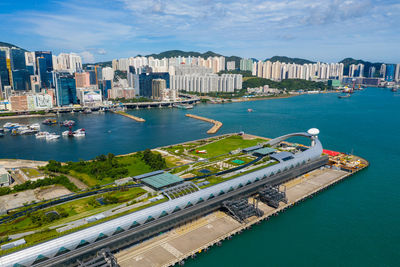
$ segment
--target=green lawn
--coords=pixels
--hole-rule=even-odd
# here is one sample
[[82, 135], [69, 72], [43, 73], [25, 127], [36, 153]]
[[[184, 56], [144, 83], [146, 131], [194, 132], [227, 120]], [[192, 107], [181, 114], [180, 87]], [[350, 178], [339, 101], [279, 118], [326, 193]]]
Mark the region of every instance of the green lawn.
[[27, 243], [25, 245], [16, 247], [8, 250], [0, 250], [0, 256], [4, 255], [4, 254], [13, 252], [21, 249], [25, 247], [31, 246], [40, 242], [43, 242], [48, 240], [54, 238], [78, 231], [85, 228], [116, 218], [142, 209], [159, 204], [168, 200], [169, 199], [165, 198], [164, 199], [141, 206], [128, 211], [123, 212], [91, 223], [89, 223], [62, 233], [58, 233], [55, 229], [51, 230], [47, 228], [42, 229], [42, 231], [37, 233], [32, 234], [24, 237]]
[[265, 142], [265, 140], [261, 139], [244, 140], [241, 136], [235, 135], [233, 135], [210, 144], [209, 144], [196, 148], [196, 150], [206, 150], [208, 154], [198, 154], [194, 151], [193, 150], [192, 154], [200, 157], [207, 158], [214, 157], [219, 155], [228, 153], [233, 150], [240, 148], [245, 148], [250, 147], [256, 145], [261, 142]]
[[[68, 217], [61, 218], [45, 225], [40, 225], [33, 223], [30, 217], [26, 216], [21, 217], [9, 223], [2, 224], [0, 228], [0, 236], [4, 236], [34, 230], [43, 230], [49, 227], [62, 224], [97, 214], [117, 206], [125, 202], [132, 200], [146, 192], [143, 188], [130, 188], [129, 190], [123, 191], [116, 191], [95, 196], [80, 199], [62, 204], [55, 207], [51, 207], [43, 210], [44, 213], [51, 211], [56, 210], [56, 207], [64, 210], [68, 213]], [[118, 203], [113, 204], [101, 205], [97, 203], [94, 206], [95, 199], [105, 195], [109, 195], [118, 199]]]
[[[118, 163], [125, 165], [124, 167], [128, 170], [128, 174], [123, 176], [125, 177], [139, 175], [142, 174], [147, 173], [152, 171], [151, 167], [148, 165], [141, 159], [135, 155], [116, 157]], [[98, 185], [103, 185], [111, 183], [115, 180], [124, 177], [115, 178], [107, 177], [102, 179], [98, 179], [92, 175], [87, 173], [79, 172], [73, 170], [69, 170], [70, 175], [77, 178], [83, 182], [90, 187]]]
[[28, 176], [32, 178], [39, 177], [43, 175], [36, 169], [32, 168], [20, 168], [21, 172], [22, 171]]
[[129, 170], [128, 176], [134, 176], [146, 173], [153, 171], [152, 170], [145, 162], [134, 155], [129, 155], [131, 156], [127, 156], [117, 157], [119, 163], [126, 164], [127, 166], [125, 167]]

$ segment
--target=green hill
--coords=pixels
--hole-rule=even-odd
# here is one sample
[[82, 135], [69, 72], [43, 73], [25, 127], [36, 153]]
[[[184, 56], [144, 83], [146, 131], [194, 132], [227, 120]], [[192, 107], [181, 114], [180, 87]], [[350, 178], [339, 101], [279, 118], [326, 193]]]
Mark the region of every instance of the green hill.
[[188, 52], [179, 50], [168, 50], [170, 51], [165, 51], [158, 54], [151, 54], [146, 56], [148, 57], [152, 57], [158, 59], [174, 57], [182, 56], [183, 57], [190, 57], [188, 56], [195, 57], [200, 57], [198, 56], [205, 58], [217, 56], [222, 56], [219, 54], [215, 53], [211, 51], [208, 51], [204, 53], [202, 53], [191, 51]]
[[287, 79], [280, 81], [273, 81], [265, 78], [253, 77], [255, 78], [250, 78], [243, 81], [243, 89], [250, 88], [261, 87], [259, 86], [269, 85], [270, 88], [285, 89], [289, 91], [306, 90], [304, 91], [313, 90], [320, 90], [331, 89], [331, 87], [322, 82], [309, 81], [305, 80], [297, 79]]
[[265, 60], [265, 61], [270, 60], [268, 61], [274, 62], [278, 61], [284, 63], [288, 63], [303, 64], [316, 63], [314, 62], [309, 60], [298, 58], [292, 58], [284, 56], [272, 56], [274, 57]]
[[374, 63], [366, 61], [353, 59], [354, 58], [346, 58], [339, 62], [344, 64], [344, 74], [347, 75], [349, 71], [349, 66], [352, 64], [364, 64], [364, 77], [368, 77], [370, 67], [375, 67], [376, 69], [374, 75], [375, 77], [379, 77], [379, 73], [381, 66], [384, 63]]

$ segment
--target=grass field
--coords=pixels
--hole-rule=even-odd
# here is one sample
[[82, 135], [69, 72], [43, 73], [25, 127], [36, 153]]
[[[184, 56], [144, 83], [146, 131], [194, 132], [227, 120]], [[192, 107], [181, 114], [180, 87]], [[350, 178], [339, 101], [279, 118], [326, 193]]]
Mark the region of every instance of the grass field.
[[58, 233], [55, 229], [49, 229], [48, 227], [41, 229], [41, 231], [24, 237], [27, 243], [25, 245], [17, 247], [7, 250], [0, 250], [0, 256], [5, 255], [3, 254], [10, 253], [16, 251], [25, 247], [31, 246], [40, 242], [43, 242], [48, 240], [54, 238], [74, 232], [103, 222], [137, 211], [145, 208], [159, 204], [168, 200], [165, 197], [164, 199], [154, 202], [129, 210], [122, 213], [118, 214], [90, 223], [84, 225], [70, 230], [62, 233]]
[[21, 171], [25, 173], [28, 177], [33, 178], [42, 176], [42, 175], [37, 169], [31, 168], [20, 168]]
[[134, 155], [131, 155], [127, 156], [117, 157], [119, 163], [126, 164], [127, 166], [125, 167], [129, 170], [128, 176], [134, 176], [146, 173], [152, 171], [150, 167], [142, 160], [136, 156]]
[[[129, 171], [126, 177], [130, 176], [134, 176], [153, 171], [145, 162], [135, 155], [129, 155], [127, 156], [116, 157], [119, 163], [125, 165], [124, 167]], [[87, 173], [79, 172], [73, 170], [69, 170], [70, 175], [77, 178], [83, 182], [90, 187], [98, 185], [104, 185], [112, 182], [116, 179], [110, 177], [106, 177], [100, 180], [93, 176]]]
[[235, 135], [233, 135], [215, 142], [196, 148], [196, 150], [206, 150], [208, 154], [196, 154], [196, 151], [192, 152], [192, 154], [200, 157], [207, 158], [214, 157], [219, 155], [228, 153], [233, 150], [240, 148], [244, 148], [249, 147], [256, 145], [261, 142], [265, 142], [266, 141], [262, 139], [258, 139], [244, 140], [241, 136]]
[[[37, 225], [39, 224], [33, 222], [29, 216], [23, 216], [9, 223], [2, 224], [0, 228], [0, 236], [3, 236], [35, 230], [43, 230], [49, 227], [66, 223], [97, 214], [117, 206], [125, 202], [132, 200], [146, 192], [143, 188], [132, 188], [125, 191], [117, 191], [104, 194], [102, 195], [107, 195], [118, 198], [118, 203], [113, 204], [101, 205], [96, 202], [96, 199], [100, 197], [99, 195], [80, 199], [56, 206], [59, 209], [63, 209], [68, 215], [67, 217], [61, 218], [47, 224]], [[55, 207], [51, 207], [41, 211], [44, 213], [55, 210]], [[96, 205], [92, 204], [96, 203]]]

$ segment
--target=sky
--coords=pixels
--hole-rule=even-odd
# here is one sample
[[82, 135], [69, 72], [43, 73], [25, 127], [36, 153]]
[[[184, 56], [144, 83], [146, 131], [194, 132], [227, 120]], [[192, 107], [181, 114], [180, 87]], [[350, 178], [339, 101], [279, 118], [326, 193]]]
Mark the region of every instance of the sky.
[[11, 43], [31, 51], [40, 50], [49, 50], [56, 54], [63, 52], [75, 52], [80, 54], [86, 63], [105, 61], [118, 58], [162, 52], [168, 50], [177, 50], [204, 52], [211, 51], [227, 56], [233, 55], [250, 58], [265, 59], [277, 55], [303, 58], [315, 61], [336, 62], [348, 57], [376, 62], [400, 63], [400, 0], [302, 0], [296, 1], [274, 0], [270, 1], [256, 0], [75, 0], [0, 0], [0, 41]]

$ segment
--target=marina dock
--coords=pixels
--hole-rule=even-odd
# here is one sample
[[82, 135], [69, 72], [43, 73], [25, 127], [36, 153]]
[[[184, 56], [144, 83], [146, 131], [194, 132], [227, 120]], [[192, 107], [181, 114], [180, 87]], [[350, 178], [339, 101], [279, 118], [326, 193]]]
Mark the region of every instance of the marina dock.
[[223, 125], [222, 122], [207, 118], [191, 114], [186, 114], [186, 116], [192, 118], [200, 120], [214, 124], [212, 128], [207, 131], [208, 134], [215, 134], [222, 126]]
[[[195, 258], [197, 253], [204, 253], [214, 245], [221, 246], [223, 241], [231, 239], [232, 236], [240, 233], [244, 230], [250, 229], [253, 224], [257, 224], [267, 220], [272, 216], [276, 216], [287, 209], [307, 199], [352, 175], [354, 172], [325, 168], [315, 170], [303, 175], [284, 184], [288, 200], [287, 204], [281, 203], [278, 209], [272, 208], [261, 202], [257, 205], [265, 214], [260, 217], [250, 217], [246, 223], [240, 223], [224, 212], [217, 211], [153, 238], [130, 248], [122, 251], [115, 255], [119, 265], [122, 267], [134, 266], [141, 267], [172, 266], [176, 264], [183, 265], [188, 258]], [[249, 203], [253, 200], [249, 198]]]
[[134, 120], [138, 122], [145, 122], [145, 119], [131, 115], [125, 112], [121, 111], [114, 111], [112, 112], [129, 118]]

